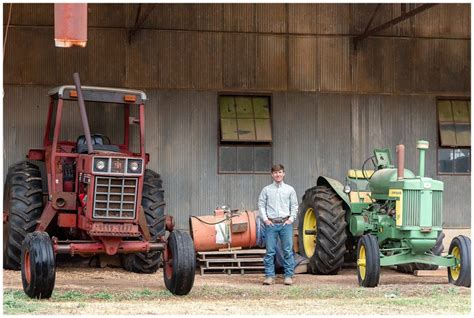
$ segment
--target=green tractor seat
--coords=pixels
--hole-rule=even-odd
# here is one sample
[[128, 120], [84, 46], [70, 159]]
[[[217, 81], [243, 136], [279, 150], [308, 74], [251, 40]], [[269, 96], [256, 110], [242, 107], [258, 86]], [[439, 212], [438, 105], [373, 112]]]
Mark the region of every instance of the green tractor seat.
[[362, 170], [356, 169], [350, 169], [348, 171], [346, 180], [351, 189], [349, 196], [351, 202], [358, 202], [371, 203], [372, 201], [370, 197], [371, 193], [369, 187], [369, 183], [366, 177], [370, 179], [374, 172], [373, 170], [365, 170], [363, 173]]

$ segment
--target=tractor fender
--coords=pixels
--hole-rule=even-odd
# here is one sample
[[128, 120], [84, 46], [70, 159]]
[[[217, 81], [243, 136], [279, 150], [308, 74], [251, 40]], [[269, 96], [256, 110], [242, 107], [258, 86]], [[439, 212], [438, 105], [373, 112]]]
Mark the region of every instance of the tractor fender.
[[350, 211], [351, 204], [350, 201], [349, 196], [343, 191], [344, 187], [340, 182], [331, 178], [323, 176], [319, 176], [317, 180], [317, 186], [328, 186], [334, 190], [337, 194], [344, 202], [346, 207], [345, 208], [346, 211]]

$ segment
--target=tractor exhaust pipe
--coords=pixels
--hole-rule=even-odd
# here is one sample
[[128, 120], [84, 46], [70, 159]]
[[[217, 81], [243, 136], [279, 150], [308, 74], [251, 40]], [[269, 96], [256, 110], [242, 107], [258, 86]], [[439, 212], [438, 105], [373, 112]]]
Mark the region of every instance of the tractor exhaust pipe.
[[420, 140], [418, 141], [417, 142], [417, 148], [419, 151], [419, 175], [420, 177], [424, 177], [425, 175], [425, 153], [426, 151], [429, 147], [429, 143], [428, 141]]
[[88, 122], [88, 118], [87, 115], [80, 81], [79, 75], [77, 72], [73, 74], [74, 82], [76, 87], [81, 118], [82, 124], [87, 145], [88, 153], [89, 154], [93, 152], [93, 150], [90, 130]]
[[403, 180], [404, 178], [404, 170], [405, 150], [405, 146], [402, 144], [396, 146], [397, 158], [398, 165], [397, 170], [397, 180]]

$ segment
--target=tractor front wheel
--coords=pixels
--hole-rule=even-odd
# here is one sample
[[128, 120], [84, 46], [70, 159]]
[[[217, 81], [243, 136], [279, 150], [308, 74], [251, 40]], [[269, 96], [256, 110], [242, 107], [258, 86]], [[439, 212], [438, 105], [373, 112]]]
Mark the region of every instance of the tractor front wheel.
[[164, 254], [164, 280], [166, 288], [175, 295], [185, 295], [190, 292], [194, 284], [196, 260], [195, 253], [194, 244], [189, 234], [178, 230], [173, 230], [168, 239], [168, 244]]
[[453, 284], [458, 286], [469, 287], [471, 286], [471, 242], [469, 238], [465, 236], [461, 235], [454, 238], [451, 243], [449, 249], [449, 254], [454, 256], [457, 259], [458, 263], [457, 265], [452, 267], [448, 267], [448, 276], [449, 282]]
[[21, 273], [24, 292], [31, 298], [44, 299], [50, 298], [55, 285], [55, 259], [51, 241], [48, 234], [44, 232], [35, 231], [35, 232], [27, 234], [22, 244], [21, 261]]
[[375, 287], [378, 285], [381, 271], [380, 264], [380, 253], [377, 238], [370, 234], [366, 234], [359, 239], [357, 251], [357, 267], [358, 281], [360, 286], [365, 287]]

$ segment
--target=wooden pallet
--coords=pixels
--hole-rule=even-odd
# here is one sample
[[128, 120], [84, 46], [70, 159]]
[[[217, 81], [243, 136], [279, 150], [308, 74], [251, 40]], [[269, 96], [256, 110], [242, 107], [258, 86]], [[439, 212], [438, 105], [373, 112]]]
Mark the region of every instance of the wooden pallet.
[[260, 273], [264, 271], [263, 258], [266, 251], [265, 249], [250, 249], [248, 250], [226, 250], [220, 251], [198, 252], [197, 260], [198, 260], [201, 275], [208, 273], [225, 273], [229, 275], [233, 273], [238, 272], [243, 275], [246, 272]]

